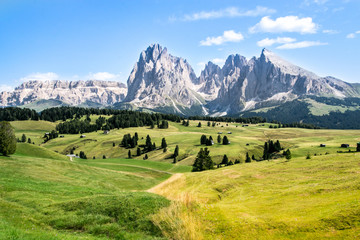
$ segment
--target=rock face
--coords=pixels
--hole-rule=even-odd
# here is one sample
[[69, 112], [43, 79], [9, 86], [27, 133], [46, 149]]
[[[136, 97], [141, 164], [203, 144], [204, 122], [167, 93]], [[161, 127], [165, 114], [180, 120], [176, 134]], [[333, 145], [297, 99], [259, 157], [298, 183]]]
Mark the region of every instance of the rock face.
[[140, 58], [134, 67], [127, 81], [128, 87], [128, 93], [124, 101], [125, 104], [129, 104], [150, 109], [183, 114], [191, 113], [192, 114], [206, 114], [202, 107], [204, 101], [200, 95], [195, 92], [197, 79], [192, 67], [183, 59], [169, 55], [166, 49], [157, 44], [153, 44], [140, 54]]
[[87, 101], [98, 103], [104, 105], [111, 105], [124, 99], [127, 92], [126, 86], [122, 83], [116, 82], [93, 80], [83, 81], [70, 81], [53, 80], [49, 81], [31, 81], [23, 83], [12, 92], [1, 92], [0, 95], [1, 106], [14, 106], [27, 104], [42, 99], [53, 99], [60, 100], [71, 105], [78, 105]]
[[347, 97], [358, 96], [356, 90], [349, 84], [340, 80], [330, 77], [322, 78], [313, 73], [287, 62], [264, 48], [259, 58], [253, 58], [247, 62], [242, 56], [240, 61], [233, 61], [234, 57], [230, 56], [222, 70], [223, 80], [217, 98], [207, 105], [211, 113], [216, 115], [233, 114], [262, 105], [270, 106], [294, 99], [300, 96], [309, 95], [339, 97]]

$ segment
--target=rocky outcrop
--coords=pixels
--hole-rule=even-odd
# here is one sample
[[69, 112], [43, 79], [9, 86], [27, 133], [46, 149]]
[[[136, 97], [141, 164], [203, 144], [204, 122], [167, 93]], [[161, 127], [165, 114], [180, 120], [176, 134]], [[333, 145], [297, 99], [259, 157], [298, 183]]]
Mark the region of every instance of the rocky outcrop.
[[12, 92], [0, 92], [0, 104], [3, 106], [13, 106], [22, 105], [34, 102], [34, 101], [44, 99], [56, 99], [71, 105], [77, 105], [89, 101], [107, 106], [105, 105], [111, 105], [124, 99], [127, 92], [127, 88], [124, 84], [117, 82], [93, 80], [83, 81], [73, 81], [51, 80], [49, 81], [31, 81], [23, 83]]
[[168, 54], [167, 49], [157, 44], [153, 44], [140, 54], [140, 58], [132, 70], [127, 82], [128, 86], [128, 93], [123, 104], [131, 104], [137, 107], [149, 108], [155, 110], [183, 114], [191, 113], [192, 114], [206, 114], [202, 107], [204, 102], [202, 98], [195, 90], [195, 84], [197, 80], [196, 76], [191, 66], [183, 59]]

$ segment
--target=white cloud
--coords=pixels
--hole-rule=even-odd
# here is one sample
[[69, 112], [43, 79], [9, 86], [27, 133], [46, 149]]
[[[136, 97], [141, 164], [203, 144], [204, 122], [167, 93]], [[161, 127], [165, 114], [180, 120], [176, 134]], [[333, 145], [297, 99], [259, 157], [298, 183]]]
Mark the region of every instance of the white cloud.
[[352, 39], [356, 37], [355, 33], [351, 33], [347, 35], [346, 38]]
[[25, 82], [33, 80], [43, 81], [50, 80], [57, 80], [59, 79], [59, 75], [53, 72], [42, 73], [38, 72], [37, 73], [33, 73], [26, 76], [20, 79], [21, 82]]
[[360, 30], [357, 31], [353, 33], [352, 33], [349, 34], [345, 37], [351, 39], [356, 38], [356, 35], [359, 34], [360, 34]]
[[13, 87], [9, 85], [4, 84], [0, 85], [0, 92], [7, 91], [5, 92], [10, 92], [14, 90], [14, 87]]
[[261, 21], [254, 26], [249, 29], [250, 33], [263, 32], [275, 33], [288, 32], [297, 32], [303, 34], [307, 34], [316, 33], [317, 29], [317, 25], [313, 22], [311, 17], [300, 18], [297, 16], [290, 16], [280, 17], [274, 20], [273, 20], [268, 16], [261, 18]]
[[96, 73], [90, 73], [85, 77], [88, 81], [88, 79], [95, 80], [112, 81], [120, 81], [121, 74], [114, 74], [107, 72], [98, 72]]
[[262, 40], [257, 42], [257, 45], [260, 47], [268, 47], [273, 45], [274, 44], [282, 44], [294, 42], [297, 40], [295, 38], [283, 37], [277, 37], [276, 39], [272, 39], [266, 38]]
[[305, 48], [315, 46], [328, 45], [328, 43], [324, 43], [317, 41], [300, 41], [302, 42], [288, 43], [287, 43], [277, 47], [277, 49], [292, 49]]
[[[259, 16], [268, 15], [272, 14], [276, 12], [276, 10], [267, 8], [268, 7], [257, 6], [256, 8], [252, 10], [242, 11], [235, 7], [230, 7], [225, 9], [210, 11], [203, 11], [195, 13], [189, 15], [185, 15], [180, 19], [183, 21], [191, 21], [204, 20], [221, 18], [228, 17], [254, 17]], [[177, 19], [173, 16], [168, 20], [173, 21]]]
[[322, 32], [326, 34], [337, 34], [340, 32], [336, 30], [323, 30]]
[[236, 33], [235, 31], [231, 30], [227, 31], [224, 31], [224, 32], [222, 36], [212, 37], [207, 37], [206, 40], [199, 41], [201, 46], [206, 46], [219, 45], [223, 44], [226, 42], [238, 42], [244, 39], [243, 35], [240, 32]]

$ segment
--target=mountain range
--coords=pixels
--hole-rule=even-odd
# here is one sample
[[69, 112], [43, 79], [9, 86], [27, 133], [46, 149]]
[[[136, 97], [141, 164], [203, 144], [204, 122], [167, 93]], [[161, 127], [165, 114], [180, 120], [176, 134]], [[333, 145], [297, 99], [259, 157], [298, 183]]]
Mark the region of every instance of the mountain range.
[[153, 111], [179, 114], [184, 116], [195, 115], [209, 115], [214, 116], [235, 115], [251, 111], [278, 106], [286, 102], [313, 96], [317, 97], [340, 98], [359, 97], [358, 86], [332, 77], [322, 77], [288, 62], [267, 49], [263, 49], [259, 57], [254, 57], [249, 60], [238, 54], [228, 56], [223, 67], [221, 67], [209, 61], [198, 78], [192, 67], [185, 59], [170, 55], [166, 49], [157, 44], [152, 44], [145, 50], [141, 52], [139, 59], [133, 68], [127, 81], [127, 88], [123, 83], [116, 82], [92, 80], [84, 81], [63, 81], [59, 80], [49, 81], [32, 81], [23, 83], [13, 91], [0, 93], [0, 106], [32, 106], [36, 103], [43, 104], [56, 100], [58, 105], [76, 105], [141, 110], [147, 109]]

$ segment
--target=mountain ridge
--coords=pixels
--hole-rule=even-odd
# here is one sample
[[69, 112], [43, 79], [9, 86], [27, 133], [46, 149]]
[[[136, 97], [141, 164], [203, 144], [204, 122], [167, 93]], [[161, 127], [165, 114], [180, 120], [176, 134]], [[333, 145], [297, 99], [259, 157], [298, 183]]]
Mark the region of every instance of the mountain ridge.
[[70, 105], [79, 105], [87, 102], [109, 107], [128, 109], [147, 109], [161, 112], [174, 113], [187, 116], [192, 115], [209, 115], [216, 116], [231, 115], [267, 106], [273, 106], [305, 96], [319, 96], [343, 98], [350, 97], [359, 97], [359, 87], [332, 77], [320, 77], [314, 73], [288, 62], [267, 49], [263, 49], [259, 57], [254, 57], [249, 60], [238, 54], [229, 55], [222, 67], [209, 61], [198, 77], [191, 66], [185, 59], [169, 54], [167, 49], [157, 44], [152, 44], [146, 50], [142, 51], [127, 80], [127, 88], [123, 83], [94, 80], [82, 81], [62, 81], [58, 80], [48, 81], [31, 81], [21, 84], [12, 92], [0, 92], [1, 106], [12, 106], [25, 105], [41, 99], [55, 99]]

